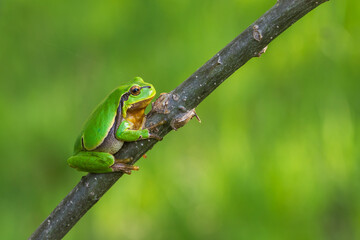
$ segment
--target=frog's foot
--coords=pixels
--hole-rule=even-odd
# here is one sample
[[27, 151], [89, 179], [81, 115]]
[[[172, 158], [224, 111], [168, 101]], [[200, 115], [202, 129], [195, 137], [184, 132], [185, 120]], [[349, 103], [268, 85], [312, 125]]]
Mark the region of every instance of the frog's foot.
[[150, 126], [147, 128], [149, 131], [149, 138], [153, 138], [159, 141], [161, 141], [163, 138], [160, 136], [154, 133], [150, 133], [150, 130], [156, 129], [154, 130], [157, 131], [159, 130], [155, 128], [157, 128], [157, 127], [166, 123], [166, 120], [163, 120], [159, 122]]
[[164, 138], [160, 136], [153, 133], [149, 133], [149, 138], [152, 138], [158, 140], [156, 141], [160, 141]]
[[132, 170], [138, 171], [139, 169], [139, 167], [128, 164], [132, 159], [131, 158], [127, 158], [125, 159], [115, 160], [115, 163], [111, 166], [110, 167], [113, 171], [114, 172], [123, 172], [129, 175], [130, 175]]

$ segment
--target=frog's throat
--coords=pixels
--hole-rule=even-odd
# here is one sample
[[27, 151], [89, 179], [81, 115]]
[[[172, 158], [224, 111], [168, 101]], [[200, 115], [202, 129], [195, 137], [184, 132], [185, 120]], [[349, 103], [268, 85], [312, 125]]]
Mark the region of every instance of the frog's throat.
[[145, 113], [144, 113], [146, 108], [150, 103], [153, 98], [152, 96], [151, 98], [149, 98], [139, 102], [133, 104], [128, 107], [125, 112], [125, 116], [124, 114], [123, 116], [125, 120], [131, 123], [131, 129], [133, 130], [137, 130], [141, 128], [143, 124], [145, 115]]
[[123, 109], [121, 110], [123, 110], [122, 114], [123, 118], [127, 119], [127, 115], [130, 113], [133, 115], [138, 115], [142, 113], [143, 115], [146, 108], [150, 103], [153, 98], [154, 97], [150, 97], [150, 98], [143, 100], [133, 104], [127, 106], [125, 105]]
[[129, 122], [131, 127], [129, 128], [132, 130], [137, 130], [141, 129], [142, 126], [145, 118], [145, 113], [144, 115], [145, 109], [146, 108], [142, 108], [140, 109], [136, 109], [134, 110], [130, 109], [127, 111], [127, 115], [125, 118], [126, 121]]

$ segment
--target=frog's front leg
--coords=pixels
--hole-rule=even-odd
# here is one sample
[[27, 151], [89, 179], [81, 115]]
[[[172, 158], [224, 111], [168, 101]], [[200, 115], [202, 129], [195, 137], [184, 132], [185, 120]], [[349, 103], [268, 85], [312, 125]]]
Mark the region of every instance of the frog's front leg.
[[126, 121], [122, 121], [119, 127], [116, 132], [116, 136], [119, 140], [127, 142], [136, 141], [140, 139], [144, 139], [153, 138], [160, 141], [163, 138], [155, 134], [149, 132], [149, 129], [143, 129], [135, 130], [131, 130], [131, 124]]
[[67, 161], [70, 166], [80, 171], [82, 171], [94, 173], [98, 173], [117, 172], [121, 171], [127, 174], [131, 174], [131, 170], [138, 170], [138, 167], [127, 164], [130, 159], [115, 160], [114, 156], [109, 153], [103, 152], [93, 152], [81, 151], [68, 159]]

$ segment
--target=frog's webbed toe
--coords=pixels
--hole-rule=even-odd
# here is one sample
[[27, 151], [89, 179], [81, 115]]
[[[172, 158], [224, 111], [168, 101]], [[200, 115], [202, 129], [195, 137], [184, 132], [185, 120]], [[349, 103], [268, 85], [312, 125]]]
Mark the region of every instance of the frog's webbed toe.
[[139, 170], [139, 167], [137, 166], [132, 165], [128, 164], [126, 164], [132, 160], [133, 159], [128, 158], [126, 159], [115, 160], [115, 163], [110, 167], [113, 171], [114, 172], [123, 172], [129, 175], [130, 175], [132, 170], [137, 171]]
[[160, 141], [164, 138], [158, 135], [153, 133], [149, 133], [149, 138], [152, 138], [158, 140], [156, 141]]

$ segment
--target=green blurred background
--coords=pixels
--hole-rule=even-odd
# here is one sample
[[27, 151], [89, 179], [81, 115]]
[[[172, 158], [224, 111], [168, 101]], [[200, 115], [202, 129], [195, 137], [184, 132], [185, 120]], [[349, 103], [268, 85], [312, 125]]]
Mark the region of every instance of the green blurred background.
[[[64, 239], [309, 239], [360, 239], [360, 50], [360, 2], [356, 0], [329, 1], [311, 12], [276, 39], [261, 58], [253, 59], [233, 75], [202, 103], [197, 110], [203, 122], [199, 124], [194, 120], [181, 130], [169, 134], [148, 153], [148, 157], [138, 162], [141, 170], [130, 176], [124, 176], [80, 221]], [[172, 90], [273, 5], [275, 0], [215, 0], [97, 1], [85, 1], [5, 0], [0, 2], [0, 101], [1, 117], [0, 134], [1, 164], [0, 168], [1, 204], [0, 239], [23, 239], [28, 237], [84, 175], [68, 167], [65, 160], [72, 154], [73, 143], [84, 121], [92, 110], [111, 90], [136, 76], [140, 76], [155, 85], [159, 93]]]

